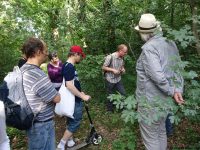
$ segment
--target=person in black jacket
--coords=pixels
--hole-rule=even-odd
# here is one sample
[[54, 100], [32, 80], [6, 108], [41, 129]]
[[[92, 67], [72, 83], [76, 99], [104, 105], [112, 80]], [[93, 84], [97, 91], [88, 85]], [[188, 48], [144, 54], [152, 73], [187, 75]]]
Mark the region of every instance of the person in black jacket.
[[18, 63], [18, 67], [21, 68], [27, 61], [26, 57], [24, 56], [26, 55], [21, 55], [23, 56], [19, 59]]

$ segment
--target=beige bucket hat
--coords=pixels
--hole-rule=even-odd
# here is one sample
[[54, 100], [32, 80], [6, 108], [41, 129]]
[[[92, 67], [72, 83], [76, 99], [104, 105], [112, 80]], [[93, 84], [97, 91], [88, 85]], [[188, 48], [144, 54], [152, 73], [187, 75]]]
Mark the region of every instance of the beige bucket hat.
[[139, 23], [135, 28], [135, 30], [140, 31], [138, 32], [149, 33], [153, 32], [160, 27], [160, 22], [156, 20], [155, 16], [152, 14], [145, 14], [141, 15], [141, 17]]

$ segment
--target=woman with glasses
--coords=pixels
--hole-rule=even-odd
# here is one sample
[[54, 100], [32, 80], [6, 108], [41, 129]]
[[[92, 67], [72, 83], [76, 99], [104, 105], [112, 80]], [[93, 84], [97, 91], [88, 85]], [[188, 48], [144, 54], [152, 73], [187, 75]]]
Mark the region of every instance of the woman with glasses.
[[48, 65], [47, 64], [47, 69], [49, 77], [54, 86], [57, 91], [58, 91], [62, 83], [62, 80], [63, 78], [61, 73], [62, 69], [62, 65], [63, 65], [61, 61], [59, 59], [56, 52], [51, 52], [48, 56], [50, 61]]

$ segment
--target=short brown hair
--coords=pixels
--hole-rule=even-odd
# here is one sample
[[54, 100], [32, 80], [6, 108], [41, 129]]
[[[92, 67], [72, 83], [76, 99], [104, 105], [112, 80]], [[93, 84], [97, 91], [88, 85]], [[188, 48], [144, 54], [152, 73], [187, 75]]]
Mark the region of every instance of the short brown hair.
[[75, 55], [75, 54], [79, 54], [74, 52], [69, 51], [67, 56], [68, 58]]
[[37, 38], [32, 37], [28, 39], [23, 45], [21, 49], [22, 53], [25, 54], [25, 55], [27, 59], [30, 58], [34, 57], [36, 53], [38, 50], [43, 51], [43, 50], [45, 46], [43, 41]]
[[50, 61], [54, 58], [52, 57], [57, 57], [57, 52], [55, 51], [51, 52], [50, 52], [48, 56]]

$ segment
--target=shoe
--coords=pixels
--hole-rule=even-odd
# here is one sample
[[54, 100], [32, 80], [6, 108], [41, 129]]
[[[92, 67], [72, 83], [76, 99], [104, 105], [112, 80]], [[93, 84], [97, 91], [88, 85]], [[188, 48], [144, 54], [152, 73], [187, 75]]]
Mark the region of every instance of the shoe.
[[56, 148], [56, 150], [66, 150], [63, 148]]
[[64, 140], [61, 140], [59, 144], [57, 146], [56, 150], [65, 150], [65, 143], [67, 143], [62, 141]]
[[57, 146], [56, 150], [65, 150], [65, 148], [58, 148]]
[[67, 145], [69, 147], [73, 147], [75, 144], [74, 140], [72, 138], [68, 140]]
[[169, 132], [168, 134], [167, 132], [167, 137], [169, 137], [173, 136], [173, 132]]

